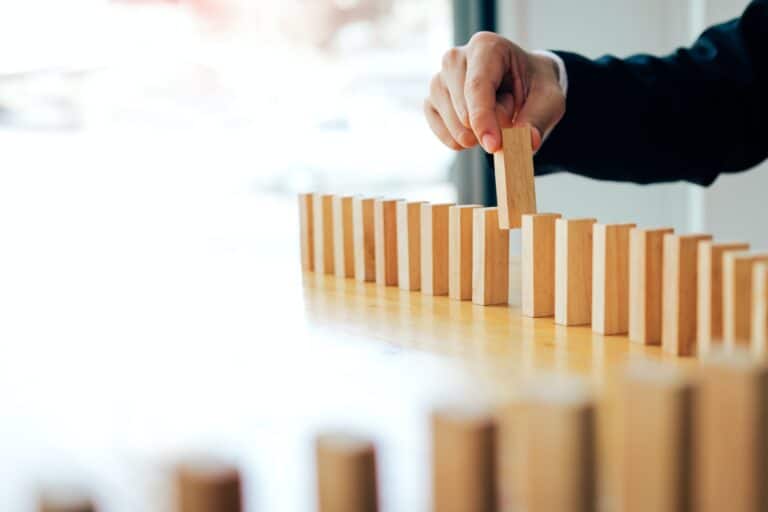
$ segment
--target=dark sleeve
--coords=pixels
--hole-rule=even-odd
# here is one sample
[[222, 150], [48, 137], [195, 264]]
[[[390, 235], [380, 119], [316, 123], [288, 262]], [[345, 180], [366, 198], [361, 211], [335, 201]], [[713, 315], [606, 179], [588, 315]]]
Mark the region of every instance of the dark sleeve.
[[665, 58], [639, 54], [622, 60], [608, 55], [595, 61], [567, 52], [557, 52], [565, 62], [569, 80], [569, 88], [564, 118], [551, 134], [535, 158], [538, 175], [563, 170], [599, 179], [647, 183], [683, 180], [708, 186], [722, 173], [744, 171], [763, 161], [768, 153], [768, 0], [756, 0], [750, 4], [742, 17], [710, 28], [690, 48], [680, 49]]

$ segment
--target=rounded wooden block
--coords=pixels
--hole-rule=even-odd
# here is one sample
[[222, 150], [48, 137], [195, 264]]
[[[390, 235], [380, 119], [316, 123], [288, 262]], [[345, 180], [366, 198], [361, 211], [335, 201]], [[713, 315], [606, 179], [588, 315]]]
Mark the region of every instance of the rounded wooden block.
[[55, 490], [47, 490], [41, 493], [38, 502], [38, 512], [96, 512], [96, 507], [89, 497], [80, 491], [69, 489], [57, 489]]
[[341, 433], [328, 433], [320, 435], [316, 440], [317, 502], [317, 510], [321, 512], [376, 512], [378, 508], [377, 473], [375, 449], [373, 443], [366, 439], [353, 435]]
[[226, 462], [210, 459], [183, 463], [176, 470], [177, 499], [177, 512], [239, 512], [243, 509], [242, 500], [241, 478], [237, 468]]

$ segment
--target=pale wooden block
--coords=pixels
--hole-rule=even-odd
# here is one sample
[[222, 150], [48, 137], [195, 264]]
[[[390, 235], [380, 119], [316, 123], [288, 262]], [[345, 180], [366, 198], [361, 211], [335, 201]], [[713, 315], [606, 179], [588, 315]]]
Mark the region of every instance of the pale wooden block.
[[555, 240], [555, 323], [572, 326], [579, 325], [589, 325], [591, 321], [592, 281], [592, 240], [593, 232], [592, 228], [597, 219], [556, 219]]
[[432, 510], [436, 512], [495, 512], [497, 499], [496, 484], [496, 429], [495, 418], [487, 412], [481, 410], [468, 408], [441, 409], [432, 415], [433, 497], [434, 502]]
[[370, 441], [352, 435], [331, 433], [318, 436], [315, 446], [317, 482], [317, 512], [374, 512], [378, 511], [377, 468], [375, 449]]
[[230, 464], [214, 460], [203, 460], [182, 464], [176, 470], [177, 506], [177, 512], [240, 512], [244, 509], [243, 503], [241, 477], [237, 468]]
[[79, 490], [64, 488], [62, 489], [45, 489], [38, 498], [37, 509], [38, 512], [96, 512], [96, 507], [92, 499]]
[[300, 229], [300, 244], [302, 269], [305, 271], [314, 271], [314, 235], [313, 202], [313, 194], [309, 193], [298, 194]]
[[706, 240], [699, 243], [698, 258], [697, 317], [697, 353], [701, 355], [706, 353], [714, 343], [721, 343], [723, 338], [722, 315], [723, 296], [722, 291], [722, 271], [723, 255], [727, 252], [749, 250], [749, 243], [716, 243]]
[[524, 127], [506, 128], [502, 130], [502, 149], [494, 154], [495, 177], [497, 192], [497, 202], [499, 209], [499, 228], [504, 229], [517, 228], [521, 227], [521, 214], [536, 213], [536, 202], [533, 158], [530, 127]]
[[433, 204], [423, 203], [421, 207], [421, 292], [427, 295], [438, 296], [448, 295], [449, 270], [448, 265], [449, 241], [449, 210], [452, 204]]
[[397, 228], [398, 250], [398, 284], [401, 289], [414, 291], [421, 288], [421, 206], [424, 202], [416, 202], [398, 201], [397, 206]]
[[629, 340], [647, 345], [660, 345], [662, 334], [662, 283], [663, 261], [663, 236], [674, 232], [673, 228], [644, 229], [635, 228], [630, 231], [629, 268]]
[[374, 198], [369, 198], [355, 197], [353, 200], [353, 233], [355, 269], [355, 277], [357, 281], [364, 282], [368, 282], [375, 281], [376, 272], [375, 257]]
[[507, 304], [508, 300], [509, 278], [509, 231], [498, 227], [498, 208], [478, 208], [473, 211], [473, 265], [472, 288], [472, 300], [474, 304], [485, 305]]
[[329, 194], [317, 194], [313, 194], [314, 246], [314, 250], [315, 262], [314, 267], [316, 272], [324, 274], [335, 274], [334, 263], [333, 216], [333, 195]]
[[662, 347], [665, 352], [681, 356], [695, 355], [697, 336], [696, 332], [697, 324], [697, 266], [699, 241], [711, 240], [712, 236], [700, 234], [681, 235], [667, 234], [664, 238], [664, 248], [662, 280]]
[[480, 205], [457, 205], [449, 207], [449, 295], [451, 299], [460, 300], [472, 300], [472, 254], [473, 232], [473, 210], [480, 207]]
[[556, 220], [562, 215], [554, 213], [545, 213], [541, 214], [526, 214], [522, 216], [521, 249], [521, 304], [522, 314], [529, 317], [544, 317], [553, 316], [555, 312], [555, 229]]
[[765, 356], [768, 346], [768, 264], [760, 263], [755, 266], [753, 273], [753, 293], [752, 332], [752, 349], [755, 354], [761, 356]]
[[381, 286], [398, 286], [398, 271], [397, 258], [398, 254], [397, 239], [396, 204], [398, 200], [391, 199], [375, 199], [374, 206], [375, 259], [376, 283]]
[[727, 346], [742, 345], [749, 345], [752, 339], [752, 326], [753, 270], [756, 264], [768, 262], [768, 253], [729, 252], [723, 256], [723, 341]]
[[333, 201], [333, 222], [334, 244], [334, 269], [337, 277], [348, 278], [354, 277], [354, 251], [353, 228], [353, 197], [349, 196], [334, 196]]
[[629, 287], [629, 237], [630, 231], [637, 224], [604, 224], [596, 223], [593, 227], [592, 316], [592, 328], [594, 332], [606, 335], [624, 334], [628, 332]]

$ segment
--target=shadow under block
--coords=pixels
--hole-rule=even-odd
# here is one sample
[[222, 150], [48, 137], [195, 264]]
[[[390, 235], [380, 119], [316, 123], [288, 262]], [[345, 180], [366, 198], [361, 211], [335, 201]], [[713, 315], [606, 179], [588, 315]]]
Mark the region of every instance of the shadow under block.
[[509, 278], [509, 231], [498, 228], [498, 208], [478, 208], [473, 211], [473, 254], [472, 299], [473, 303], [480, 305], [508, 304]]
[[176, 481], [178, 502], [176, 511], [181, 512], [239, 512], [244, 511], [241, 479], [238, 471], [234, 466], [216, 461], [203, 461], [180, 466], [176, 471]]
[[421, 208], [422, 202], [416, 202], [398, 201], [397, 206], [398, 271], [398, 284], [401, 289], [413, 291], [421, 289]]
[[384, 286], [398, 286], [398, 268], [397, 261], [398, 253], [396, 211], [397, 200], [376, 199], [374, 203], [375, 262], [375, 268], [376, 284]]
[[556, 220], [562, 215], [550, 213], [541, 214], [526, 214], [522, 216], [521, 249], [521, 306], [522, 314], [529, 317], [546, 317], [553, 316], [555, 312], [555, 229]]
[[671, 234], [674, 230], [670, 228], [646, 229], [635, 228], [630, 231], [629, 258], [629, 340], [648, 345], [660, 345], [662, 334], [662, 280], [663, 258], [663, 239], [666, 234]]
[[432, 480], [434, 505], [432, 510], [436, 512], [495, 512], [497, 499], [496, 484], [496, 425], [492, 416], [479, 411], [463, 410], [441, 410], [432, 415], [432, 467], [433, 475]]
[[536, 202], [533, 157], [531, 142], [531, 128], [525, 127], [506, 128], [502, 130], [502, 149], [494, 154], [494, 170], [497, 193], [497, 202], [499, 209], [499, 227], [502, 229], [521, 228], [521, 214], [536, 213]]
[[752, 349], [757, 355], [764, 356], [768, 347], [768, 264], [764, 263], [757, 264], [753, 272], [753, 296], [752, 327]]
[[448, 257], [449, 249], [449, 210], [452, 204], [434, 204], [423, 203], [421, 207], [421, 292], [427, 295], [438, 296], [448, 295], [449, 289], [448, 283], [449, 279]]
[[472, 254], [473, 232], [473, 211], [481, 206], [477, 205], [457, 205], [449, 207], [449, 295], [451, 299], [460, 300], [472, 300]]
[[300, 244], [302, 269], [305, 271], [314, 271], [314, 240], [313, 195], [308, 193], [298, 194], [300, 229]]
[[318, 437], [315, 444], [317, 483], [317, 512], [376, 512], [378, 508], [377, 474], [375, 449], [371, 442], [353, 436], [342, 434], [326, 434]]
[[334, 244], [334, 266], [336, 277], [349, 278], [354, 277], [354, 254], [353, 231], [353, 198], [350, 196], [334, 196], [333, 203], [333, 222]]
[[711, 240], [712, 236], [699, 234], [682, 235], [666, 234], [664, 238], [664, 247], [662, 280], [662, 345], [664, 352], [681, 356], [695, 355], [697, 336], [696, 332], [697, 324], [696, 309], [698, 246], [702, 240]]
[[591, 321], [593, 225], [597, 223], [595, 219], [556, 219], [555, 238], [555, 323], [568, 326], [589, 325]]
[[765, 366], [754, 361], [744, 351], [736, 350], [733, 354], [718, 353], [713, 357], [707, 357], [699, 376], [695, 418], [696, 510], [703, 512], [754, 512], [768, 510], [768, 494], [765, 483], [768, 479], [768, 448], [768, 372]]
[[374, 198], [363, 198], [355, 197], [353, 200], [353, 232], [355, 271], [355, 277], [357, 281], [364, 282], [370, 282], [375, 281], [375, 244], [374, 221]]
[[327, 194], [314, 194], [313, 199], [314, 241], [315, 271], [324, 274], [334, 274], [334, 261], [333, 226], [333, 195]]
[[592, 318], [591, 322], [593, 331], [605, 335], [625, 334], [628, 330], [629, 289], [629, 234], [631, 229], [637, 226], [633, 224], [602, 224], [598, 223], [593, 225], [593, 259], [592, 282]]
[[752, 339], [752, 328], [753, 270], [756, 264], [768, 262], [768, 253], [731, 252], [723, 255], [723, 341], [727, 346], [740, 345], [749, 345]]

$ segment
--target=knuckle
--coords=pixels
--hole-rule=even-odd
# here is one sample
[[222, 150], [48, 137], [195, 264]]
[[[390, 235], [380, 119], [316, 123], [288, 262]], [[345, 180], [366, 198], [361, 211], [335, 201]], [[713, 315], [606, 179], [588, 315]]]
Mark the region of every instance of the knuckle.
[[470, 40], [470, 45], [475, 46], [481, 45], [492, 44], [499, 39], [498, 35], [492, 32], [488, 31], [482, 31], [474, 33]]
[[456, 47], [454, 47], [445, 52], [442, 59], [442, 68], [449, 68], [455, 66], [461, 59], [463, 55], [463, 51]]
[[486, 84], [486, 81], [483, 77], [475, 75], [475, 76], [468, 77], [465, 86], [467, 92], [471, 94], [475, 94], [483, 90]]

